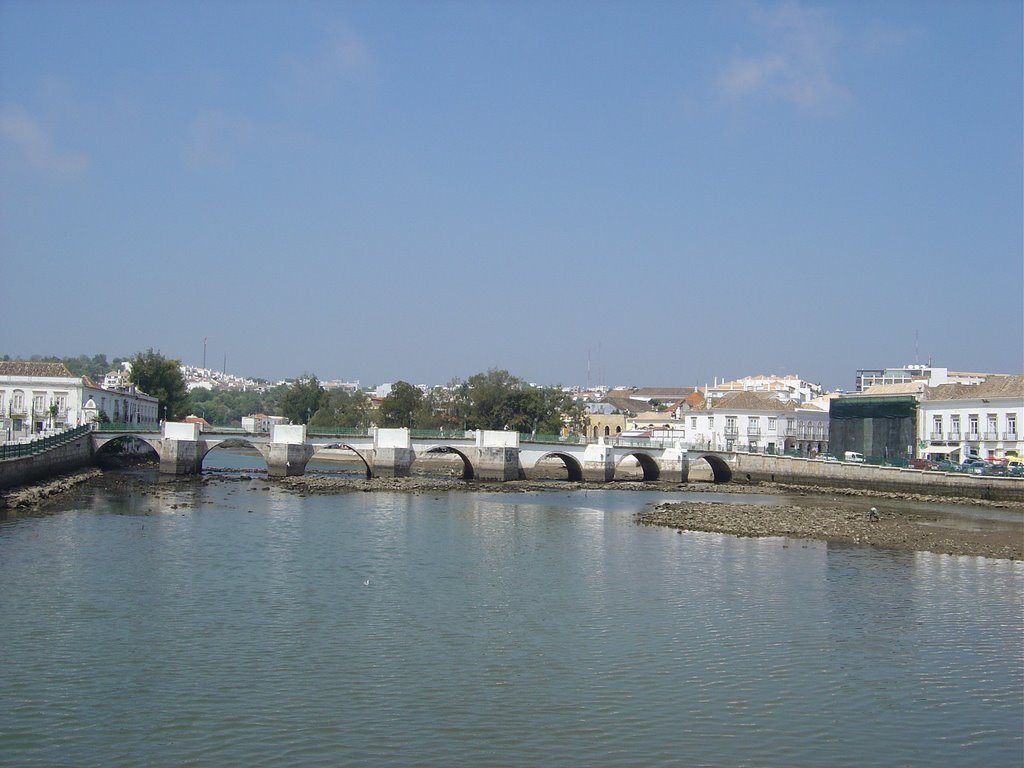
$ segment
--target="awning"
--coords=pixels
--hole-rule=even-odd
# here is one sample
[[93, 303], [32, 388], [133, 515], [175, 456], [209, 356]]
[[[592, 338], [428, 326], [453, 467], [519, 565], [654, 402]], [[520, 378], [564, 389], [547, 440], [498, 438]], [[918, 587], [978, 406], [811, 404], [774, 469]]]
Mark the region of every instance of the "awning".
[[930, 446], [924, 450], [924, 454], [934, 454], [947, 455], [961, 450], [962, 446], [958, 445], [953, 446]]

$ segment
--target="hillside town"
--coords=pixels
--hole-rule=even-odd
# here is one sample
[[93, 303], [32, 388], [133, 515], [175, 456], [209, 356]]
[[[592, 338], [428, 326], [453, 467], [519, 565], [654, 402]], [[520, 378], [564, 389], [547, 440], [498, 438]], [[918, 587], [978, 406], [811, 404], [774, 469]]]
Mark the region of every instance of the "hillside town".
[[[585, 413], [584, 435], [589, 441], [644, 441], [669, 442], [700, 449], [837, 457], [853, 461], [869, 459], [929, 468], [1015, 461], [1024, 451], [1018, 427], [1024, 420], [1024, 376], [1018, 374], [962, 372], [936, 366], [908, 365], [900, 367], [856, 370], [850, 392], [830, 392], [798, 375], [753, 375], [688, 387], [622, 387], [562, 388]], [[63, 363], [10, 360], [0, 361], [1, 441], [20, 442], [97, 421], [135, 425], [157, 425], [165, 419], [157, 398], [132, 384], [131, 362], [121, 362], [98, 382], [87, 376], [74, 376]], [[264, 391], [290, 382], [270, 382], [181, 363], [180, 370], [187, 390]], [[372, 428], [373, 416], [392, 391], [392, 384], [363, 387], [358, 381], [320, 381], [322, 388], [365, 396]], [[288, 421], [283, 415], [254, 412], [230, 425], [256, 434]], [[190, 414], [185, 420], [197, 421], [206, 429], [214, 428], [202, 415]], [[437, 388], [420, 385], [422, 393]]]

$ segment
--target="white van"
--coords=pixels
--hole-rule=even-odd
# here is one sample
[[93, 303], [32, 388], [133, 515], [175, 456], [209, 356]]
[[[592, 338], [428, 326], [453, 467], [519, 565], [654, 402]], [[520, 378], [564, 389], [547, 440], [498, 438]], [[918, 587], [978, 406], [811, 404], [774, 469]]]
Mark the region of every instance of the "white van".
[[844, 452], [844, 460], [848, 462], [854, 462], [863, 463], [865, 460], [863, 454], [857, 452], [849, 451]]

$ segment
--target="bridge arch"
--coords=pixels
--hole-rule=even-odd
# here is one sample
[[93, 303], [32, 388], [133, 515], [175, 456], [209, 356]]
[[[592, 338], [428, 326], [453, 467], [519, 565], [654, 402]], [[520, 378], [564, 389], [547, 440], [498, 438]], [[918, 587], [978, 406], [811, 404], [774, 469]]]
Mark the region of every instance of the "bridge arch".
[[709, 465], [713, 474], [713, 483], [718, 484], [725, 483], [731, 481], [733, 474], [732, 470], [728, 463], [720, 456], [715, 454], [700, 454], [695, 458], [690, 461], [702, 459]]
[[206, 458], [212, 451], [217, 449], [230, 450], [234, 448], [244, 447], [253, 449], [262, 457], [266, 468], [268, 456], [268, 445], [264, 443], [255, 443], [242, 437], [224, 440], [202, 441], [203, 447], [199, 461], [199, 471], [201, 472], [203, 468], [203, 464]]
[[661, 472], [660, 468], [656, 460], [649, 455], [641, 451], [637, 451], [626, 454], [619, 459], [616, 464], [616, 471], [625, 459], [632, 458], [638, 462], [643, 473], [643, 481], [648, 482], [653, 482], [659, 480]]
[[534, 469], [545, 460], [555, 458], [561, 460], [567, 472], [567, 481], [582, 482], [584, 478], [582, 465], [573, 455], [566, 452], [558, 451], [553, 451], [540, 456], [534, 464]]
[[370, 464], [360, 451], [348, 444], [343, 444], [339, 443], [314, 447], [313, 459], [317, 453], [326, 449], [343, 449], [351, 452], [358, 458], [364, 467], [366, 479], [371, 479], [373, 475]]
[[453, 446], [431, 446], [420, 452], [414, 452], [413, 463], [420, 455], [433, 454], [444, 455], [453, 454], [461, 458], [463, 465], [463, 469], [461, 477], [464, 480], [472, 480], [475, 476], [475, 470], [471, 461], [467, 455]]
[[[117, 457], [126, 453], [133, 453], [137, 455], [141, 453], [152, 454], [152, 458], [159, 460], [160, 454], [159, 440], [148, 439], [138, 435], [127, 434], [114, 437], [105, 440], [96, 446], [93, 456], [94, 461], [102, 467], [107, 464], [114, 465]], [[139, 450], [143, 444], [148, 449]]]

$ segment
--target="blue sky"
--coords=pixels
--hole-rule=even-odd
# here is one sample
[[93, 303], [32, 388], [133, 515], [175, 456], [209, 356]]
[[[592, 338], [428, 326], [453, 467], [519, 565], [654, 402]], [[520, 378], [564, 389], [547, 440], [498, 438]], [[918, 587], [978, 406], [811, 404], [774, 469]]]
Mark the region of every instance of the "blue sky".
[[1022, 11], [1020, 2], [415, 2], [67, 2], [0, 0], [0, 244], [3, 302], [0, 353], [132, 355], [150, 346], [189, 363], [207, 362], [235, 373], [276, 378], [314, 371], [322, 378], [438, 383], [499, 367], [538, 383], [682, 386], [758, 373], [795, 373], [831, 388], [852, 388], [855, 369], [931, 361], [954, 370], [1021, 372], [1024, 362], [1024, 198], [1022, 194]]

